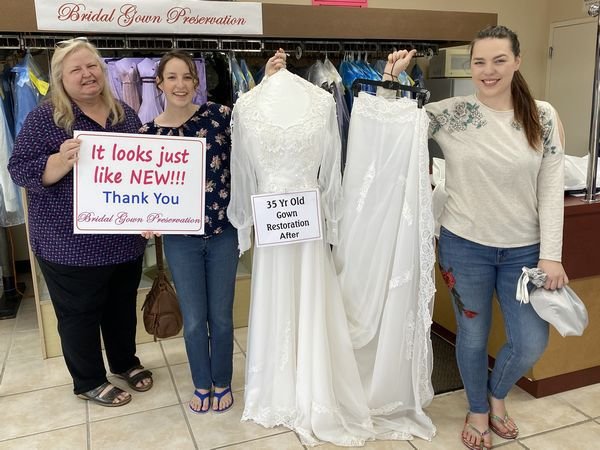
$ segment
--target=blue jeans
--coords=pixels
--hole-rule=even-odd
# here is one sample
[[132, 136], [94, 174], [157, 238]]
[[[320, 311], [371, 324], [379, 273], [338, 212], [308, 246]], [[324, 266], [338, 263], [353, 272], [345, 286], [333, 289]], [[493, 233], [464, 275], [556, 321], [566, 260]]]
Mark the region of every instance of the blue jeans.
[[[450, 291], [457, 323], [456, 358], [468, 399], [470, 411], [474, 413], [485, 413], [489, 412], [488, 393], [499, 399], [504, 399], [512, 387], [533, 365], [541, 356], [547, 344], [549, 331], [548, 323], [539, 317], [530, 304], [522, 304], [516, 300], [516, 286], [523, 266], [537, 267], [539, 256], [539, 244], [513, 248], [500, 248], [481, 245], [462, 238], [442, 227], [439, 242], [439, 262], [443, 277]], [[497, 354], [493, 370], [488, 379], [488, 359], [487, 348], [492, 316], [492, 297], [495, 290], [503, 315], [507, 341]]]
[[207, 239], [180, 235], [164, 235], [165, 253], [174, 281], [183, 317], [185, 345], [193, 381], [196, 389], [210, 389], [212, 385], [223, 388], [230, 385], [232, 377], [233, 339], [233, 305], [238, 255], [238, 245], [236, 228], [228, 226], [223, 233]]

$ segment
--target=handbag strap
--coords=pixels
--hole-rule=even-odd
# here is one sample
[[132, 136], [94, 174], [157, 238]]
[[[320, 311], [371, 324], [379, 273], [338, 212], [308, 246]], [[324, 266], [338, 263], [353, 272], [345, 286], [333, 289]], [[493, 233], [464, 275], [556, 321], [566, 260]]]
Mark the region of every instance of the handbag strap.
[[156, 236], [154, 237], [155, 245], [156, 258], [157, 264], [157, 268], [159, 272], [160, 273], [164, 272], [163, 253], [162, 237], [160, 236]]

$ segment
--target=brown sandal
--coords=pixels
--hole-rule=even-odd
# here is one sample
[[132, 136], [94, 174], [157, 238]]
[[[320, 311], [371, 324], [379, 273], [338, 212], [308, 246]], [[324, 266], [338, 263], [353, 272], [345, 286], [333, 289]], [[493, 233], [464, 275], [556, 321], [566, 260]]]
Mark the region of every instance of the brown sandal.
[[[107, 407], [117, 407], [127, 405], [131, 400], [131, 395], [124, 399], [116, 402], [114, 400], [120, 395], [127, 392], [117, 387], [112, 385], [107, 381], [96, 388], [78, 395], [78, 397], [96, 404]], [[109, 386], [113, 386], [107, 393], [100, 397], [101, 393]]]
[[[114, 375], [125, 380], [128, 384], [130, 388], [136, 391], [141, 392], [145, 392], [152, 388], [153, 384], [152, 373], [150, 370], [146, 370], [143, 366], [139, 365], [133, 367], [127, 371], [119, 374]], [[150, 383], [147, 385], [137, 386], [138, 383], [145, 379], [149, 379]], [[141, 370], [141, 371], [132, 376], [131, 373], [136, 370]]]
[[[492, 431], [497, 435], [502, 438], [507, 440], [516, 439], [519, 433], [519, 430], [516, 424], [508, 414], [509, 413], [505, 413], [504, 418], [498, 416], [490, 413], [489, 418], [489, 426]], [[493, 421], [499, 422], [509, 431], [502, 431], [496, 426], [495, 426]], [[510, 420], [515, 426], [515, 430], [510, 430], [507, 425]]]
[[468, 440], [464, 429], [461, 435], [462, 441], [465, 446], [471, 450], [486, 450], [491, 448], [491, 443], [489, 447], [485, 446], [484, 440], [485, 436], [490, 434], [490, 429], [488, 428], [482, 432], [470, 423], [468, 421], [471, 414], [472, 413], [468, 412], [465, 419], [465, 428], [469, 427], [468, 428], [475, 433], [480, 437], [480, 444], [473, 444]]

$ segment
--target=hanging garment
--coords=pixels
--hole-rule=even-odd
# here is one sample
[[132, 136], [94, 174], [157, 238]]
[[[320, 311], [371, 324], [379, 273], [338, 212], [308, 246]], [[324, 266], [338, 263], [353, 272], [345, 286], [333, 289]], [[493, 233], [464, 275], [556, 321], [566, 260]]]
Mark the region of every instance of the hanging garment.
[[14, 105], [13, 92], [11, 85], [11, 67], [6, 64], [0, 75], [0, 88], [2, 91], [2, 103], [4, 107], [4, 113], [13, 139], [14, 141], [15, 135]]
[[31, 55], [27, 53], [26, 57], [18, 64], [11, 69], [15, 74], [13, 82], [13, 89], [15, 129], [15, 136], [18, 134], [28, 114], [36, 107], [42, 96], [33, 84], [30, 74], [32, 59]]
[[229, 220], [237, 228], [241, 252], [249, 249], [252, 223], [251, 194], [290, 192], [318, 188], [321, 194], [322, 215], [329, 239], [255, 248], [254, 254], [246, 372], [245, 407], [242, 417], [268, 427], [283, 425], [297, 432], [304, 444], [313, 445], [326, 441], [339, 445], [361, 445], [372, 436], [371, 422], [354, 357], [329, 243], [335, 243], [340, 199], [340, 145], [333, 98], [327, 92], [282, 69], [239, 98], [233, 111], [232, 130], [232, 196], [228, 211]]
[[235, 56], [229, 56], [229, 68], [231, 75], [232, 84], [233, 92], [232, 91], [233, 99], [234, 105], [240, 95], [248, 91], [249, 89], [248, 84], [240, 66]]
[[105, 58], [104, 61], [106, 65], [107, 71], [107, 80], [112, 92], [117, 99], [123, 100], [123, 92], [122, 85], [116, 65], [118, 59], [112, 58]]
[[136, 65], [142, 82], [142, 89], [141, 104], [138, 113], [141, 122], [146, 123], [151, 121], [160, 114], [163, 110], [160, 99], [161, 94], [156, 85], [156, 71], [159, 61], [150, 58], [146, 58]]
[[224, 54], [213, 52], [205, 56], [205, 65], [207, 94], [208, 100], [229, 106], [232, 106], [232, 82], [229, 67], [229, 63], [227, 58]]
[[140, 107], [140, 95], [139, 91], [140, 77], [137, 68], [137, 63], [141, 61], [140, 59], [132, 58], [123, 58], [114, 63], [121, 85], [122, 96], [121, 100], [130, 106], [134, 111], [138, 112]]
[[249, 90], [254, 88], [256, 85], [254, 78], [245, 60], [241, 58], [240, 63], [240, 67], [248, 86]]
[[19, 188], [13, 182], [8, 172], [7, 165], [13, 149], [13, 140], [11, 132], [4, 110], [4, 106], [0, 102], [0, 227], [5, 227], [12, 226], [24, 223], [24, 213], [21, 201]]
[[339, 244], [333, 250], [357, 362], [378, 439], [411, 439], [414, 435], [429, 440], [435, 435], [435, 427], [422, 409], [434, 397], [431, 382], [432, 358], [430, 331], [434, 287], [432, 275], [434, 259], [433, 220], [431, 209], [431, 190], [429, 181], [427, 137], [428, 119], [424, 109], [418, 109], [415, 101], [405, 99], [389, 100], [361, 92], [354, 102], [349, 132], [348, 155], [343, 184], [343, 204]]
[[205, 62], [203, 58], [195, 58], [194, 61], [197, 71], [199, 82], [193, 102], [194, 104], [201, 105], [205, 104], [207, 101], [207, 86], [206, 73]]
[[347, 105], [344, 99], [344, 89], [341, 77], [336, 70], [334, 66], [329, 59], [325, 59], [325, 62], [317, 61], [309, 68], [307, 75], [307, 79], [314, 84], [328, 91], [333, 95], [336, 105], [336, 113], [341, 143], [341, 167], [342, 173], [345, 166], [347, 147], [347, 140], [350, 117]]

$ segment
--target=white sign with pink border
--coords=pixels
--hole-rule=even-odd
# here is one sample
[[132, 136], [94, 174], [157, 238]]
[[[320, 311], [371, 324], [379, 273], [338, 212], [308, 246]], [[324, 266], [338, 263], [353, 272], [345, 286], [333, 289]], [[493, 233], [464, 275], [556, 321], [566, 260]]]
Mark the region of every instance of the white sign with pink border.
[[145, 231], [154, 231], [166, 234], [203, 234], [205, 211], [205, 165], [206, 139], [200, 138], [75, 131], [74, 136], [81, 140], [79, 159], [74, 168], [74, 203], [73, 208], [74, 234], [133, 234]]

